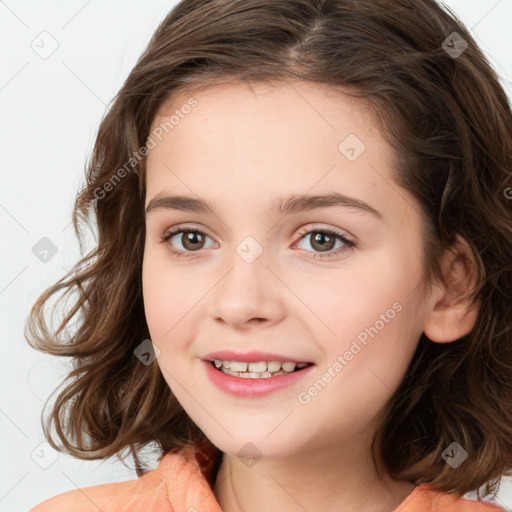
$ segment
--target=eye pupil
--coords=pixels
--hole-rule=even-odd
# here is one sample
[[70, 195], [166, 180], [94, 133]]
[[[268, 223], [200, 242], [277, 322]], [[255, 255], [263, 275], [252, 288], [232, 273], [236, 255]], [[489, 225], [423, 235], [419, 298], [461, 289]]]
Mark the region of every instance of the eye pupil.
[[[314, 244], [318, 243], [320, 248], [320, 249], [324, 249], [329, 250], [333, 248], [335, 242], [335, 238], [325, 233], [323, 233], [317, 232], [313, 237], [313, 241], [312, 245], [314, 246]], [[324, 239], [328, 239], [327, 242], [322, 242], [322, 240], [326, 240]]]
[[190, 244], [189, 243], [193, 245], [199, 243], [199, 244], [205, 240], [200, 240], [203, 238], [201, 234], [197, 232], [196, 232], [188, 231], [190, 232], [185, 232], [183, 235], [183, 245], [188, 249], [197, 249], [197, 247], [188, 247], [187, 244]]
[[[342, 235], [334, 231], [321, 229], [319, 230], [310, 230], [307, 234], [302, 236], [301, 240], [305, 240], [309, 239], [310, 246], [318, 253], [326, 253], [322, 258], [333, 256], [348, 249], [356, 246], [356, 244], [349, 241]], [[179, 257], [186, 255], [186, 252], [201, 252], [205, 243], [206, 234], [199, 230], [191, 229], [179, 229], [179, 227], [162, 238], [162, 242], [165, 242], [172, 246], [171, 238], [179, 236], [183, 249], [179, 250], [170, 250], [173, 254]], [[338, 239], [344, 244], [342, 249], [336, 253], [331, 252], [335, 246]]]

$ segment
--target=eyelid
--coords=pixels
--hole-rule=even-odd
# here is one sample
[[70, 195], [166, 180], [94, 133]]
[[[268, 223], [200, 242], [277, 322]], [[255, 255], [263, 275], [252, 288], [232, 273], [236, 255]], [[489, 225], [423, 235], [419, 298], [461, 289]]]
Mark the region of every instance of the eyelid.
[[[297, 234], [297, 240], [293, 243], [294, 246], [302, 240], [304, 236], [316, 232], [320, 232], [325, 233], [336, 238], [344, 243], [344, 247], [322, 253], [322, 252], [307, 251], [304, 249], [298, 249], [315, 255], [310, 259], [328, 260], [357, 247], [359, 243], [354, 240], [352, 235], [346, 231], [339, 228], [327, 227], [318, 223], [313, 223], [300, 228]], [[214, 240], [206, 231], [204, 228], [185, 224], [179, 224], [171, 228], [167, 229], [161, 237], [161, 243], [167, 244], [172, 237], [180, 233], [188, 231], [201, 233]], [[174, 255], [180, 257], [194, 257], [194, 253], [206, 252], [204, 250], [192, 251], [185, 251], [179, 250], [169, 247], [168, 250]]]
[[352, 235], [347, 236], [340, 228], [325, 227], [305, 226], [299, 233], [297, 242], [294, 243], [294, 246], [302, 241], [305, 236], [315, 232], [323, 233], [333, 237], [343, 243], [343, 246], [333, 250], [322, 252], [308, 251], [304, 249], [297, 249], [312, 254], [307, 258], [326, 262], [331, 259], [340, 258], [348, 252], [357, 248], [359, 243], [354, 240]]
[[351, 242], [355, 244], [356, 240], [352, 234], [346, 230], [339, 228], [331, 226], [326, 226], [325, 224], [317, 223], [311, 223], [302, 228], [300, 228], [298, 232], [298, 236], [302, 237], [302, 236], [311, 232], [312, 231], [330, 231], [334, 233], [338, 236], [345, 238]]
[[[324, 231], [331, 231], [336, 232], [336, 234], [344, 237], [355, 243], [355, 237], [348, 231], [340, 228], [328, 226], [327, 228], [325, 224], [317, 223], [311, 223], [299, 229], [297, 235], [301, 237], [313, 230]], [[171, 228], [166, 229], [163, 237], [170, 233], [175, 234], [181, 231], [198, 231], [212, 238], [215, 238], [208, 234], [207, 229], [201, 226], [190, 225], [186, 224], [179, 224]]]
[[208, 234], [208, 230], [202, 226], [191, 225], [184, 223], [186, 224], [179, 224], [170, 228], [166, 229], [162, 238], [170, 234], [174, 234], [178, 233], [182, 231], [194, 231], [198, 232], [203, 233], [213, 239], [213, 237]]
[[208, 237], [213, 240], [215, 239], [208, 234], [208, 233], [204, 228], [185, 224], [181, 224], [165, 230], [164, 234], [160, 237], [162, 242], [167, 242], [171, 238], [177, 234], [184, 232], [198, 232]]

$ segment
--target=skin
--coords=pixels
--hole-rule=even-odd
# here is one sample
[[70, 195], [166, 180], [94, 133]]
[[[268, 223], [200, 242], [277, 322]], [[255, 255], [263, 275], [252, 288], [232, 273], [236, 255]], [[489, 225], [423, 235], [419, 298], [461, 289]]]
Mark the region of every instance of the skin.
[[[181, 94], [160, 109], [152, 124], [153, 130], [192, 96], [199, 103], [150, 150], [147, 161], [146, 207], [156, 195], [185, 195], [210, 201], [217, 208], [213, 214], [158, 208], [147, 213], [143, 277], [145, 312], [152, 340], [161, 352], [157, 361], [170, 388], [192, 419], [224, 454], [213, 493], [226, 512], [270, 510], [314, 512], [336, 510], [378, 512], [392, 511], [412, 492], [414, 484], [379, 475], [370, 457], [370, 442], [390, 398], [402, 380], [423, 331], [435, 342], [451, 342], [472, 329], [477, 314], [453, 299], [466, 288], [466, 278], [455, 252], [442, 259], [448, 275], [455, 268], [449, 294], [443, 286], [422, 287], [421, 230], [425, 220], [414, 197], [393, 182], [392, 148], [383, 140], [377, 122], [363, 103], [323, 85], [297, 81], [277, 85], [233, 83]], [[224, 348], [241, 352], [260, 350], [285, 354], [316, 364], [309, 377], [265, 397], [249, 398], [232, 396], [218, 389], [208, 379], [202, 359], [207, 353]], [[275, 195], [328, 193], [334, 191], [365, 202], [380, 213], [382, 218], [359, 209], [336, 206], [282, 215], [271, 209], [270, 199]], [[365, 328], [372, 326], [397, 302], [402, 308], [338, 373], [331, 367]], [[352, 249], [338, 240], [325, 248], [314, 242], [315, 230], [333, 228], [358, 245]], [[160, 239], [171, 228], [184, 223], [205, 233], [194, 245], [187, 244], [181, 232], [163, 244]], [[350, 134], [355, 134], [367, 148], [352, 162], [337, 147]], [[298, 394], [305, 391], [328, 370], [336, 376], [306, 404], [298, 402]], [[238, 255], [237, 246], [250, 235], [263, 251], [251, 264]], [[256, 446], [259, 456], [251, 466], [236, 455], [249, 442]], [[184, 252], [189, 257], [177, 258], [169, 249]], [[329, 259], [320, 259], [324, 253], [338, 253]]]

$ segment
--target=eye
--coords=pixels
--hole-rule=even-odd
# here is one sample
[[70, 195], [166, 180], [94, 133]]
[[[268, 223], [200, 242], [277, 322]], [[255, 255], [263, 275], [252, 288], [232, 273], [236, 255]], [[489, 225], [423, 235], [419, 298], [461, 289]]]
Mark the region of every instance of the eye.
[[[170, 252], [178, 257], [186, 257], [188, 252], [196, 252], [204, 248], [205, 238], [211, 238], [200, 230], [194, 227], [178, 226], [171, 229], [164, 234], [161, 238], [161, 242], [167, 244], [169, 247]], [[173, 237], [182, 245], [175, 250], [172, 241]]]
[[[356, 247], [358, 245], [353, 241], [349, 240], [344, 234], [333, 229], [325, 228], [323, 229], [309, 229], [309, 231], [303, 230], [300, 234], [300, 241], [309, 239], [311, 247], [316, 251], [320, 251], [313, 254], [313, 259], [329, 259]], [[205, 247], [205, 239], [210, 237], [196, 227], [179, 225], [167, 231], [161, 238], [161, 242], [167, 245], [171, 254], [179, 258], [192, 256], [191, 253], [198, 252]], [[174, 237], [182, 247], [175, 247], [173, 243]], [[332, 251], [335, 247], [337, 240], [341, 245], [334, 251]], [[310, 251], [301, 246], [301, 249]]]
[[[324, 228], [326, 229], [316, 229], [303, 232], [300, 233], [301, 237], [300, 241], [309, 239], [309, 243], [314, 250], [319, 250], [320, 252], [315, 253], [313, 256], [314, 259], [326, 259], [337, 256], [351, 249], [355, 248], [357, 244], [349, 239], [342, 233], [332, 229]], [[336, 251], [330, 252], [336, 246], [336, 241], [341, 242], [341, 248], [339, 245]]]

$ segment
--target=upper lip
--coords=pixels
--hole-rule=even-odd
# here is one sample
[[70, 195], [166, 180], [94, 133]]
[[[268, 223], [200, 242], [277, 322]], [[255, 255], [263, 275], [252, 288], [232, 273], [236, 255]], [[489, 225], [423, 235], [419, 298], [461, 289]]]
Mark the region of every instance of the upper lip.
[[204, 355], [204, 359], [209, 361], [222, 360], [244, 362], [278, 361], [283, 362], [307, 363], [312, 362], [305, 359], [297, 358], [292, 356], [258, 351], [252, 351], [244, 353], [227, 350], [221, 350]]

